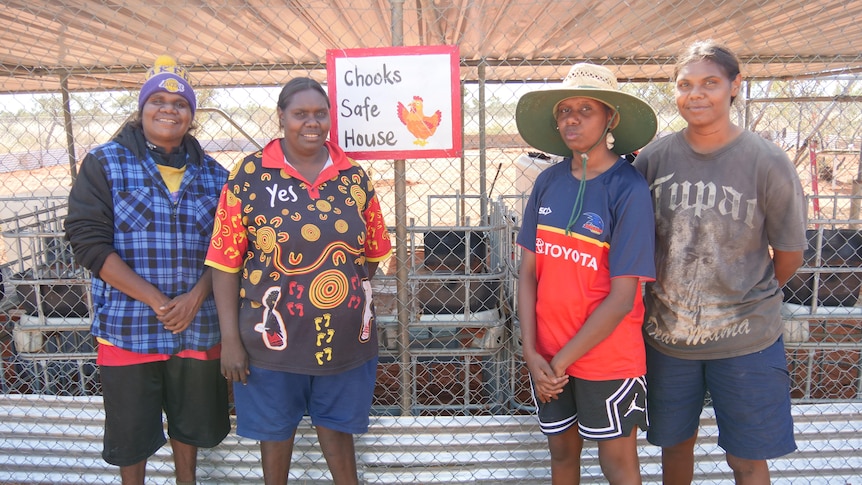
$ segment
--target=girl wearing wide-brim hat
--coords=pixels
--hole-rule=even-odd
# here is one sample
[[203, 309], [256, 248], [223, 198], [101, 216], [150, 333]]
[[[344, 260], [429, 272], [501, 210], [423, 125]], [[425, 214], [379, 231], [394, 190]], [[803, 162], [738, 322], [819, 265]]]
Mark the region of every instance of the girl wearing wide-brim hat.
[[621, 155], [638, 150], [654, 137], [657, 124], [654, 111], [642, 100], [619, 90], [615, 76], [606, 68], [591, 64], [576, 64], [564, 80], [562, 88], [528, 93], [520, 99], [515, 114], [521, 137], [538, 150], [566, 157], [539, 175], [525, 209], [517, 242], [522, 248], [518, 303], [524, 358], [530, 373], [540, 426], [548, 438], [553, 482], [580, 475], [580, 456], [584, 438], [598, 442], [600, 464], [610, 484], [640, 483], [635, 427], [646, 429], [645, 351], [641, 330], [643, 311], [640, 282], [654, 280], [654, 226], [650, 193], [645, 180]]

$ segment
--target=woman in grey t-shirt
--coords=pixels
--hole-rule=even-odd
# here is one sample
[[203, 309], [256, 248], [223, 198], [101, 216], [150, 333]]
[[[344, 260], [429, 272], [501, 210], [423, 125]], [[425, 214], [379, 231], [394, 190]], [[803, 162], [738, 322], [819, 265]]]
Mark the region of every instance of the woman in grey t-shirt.
[[706, 391], [710, 392], [719, 430], [719, 445], [725, 450], [738, 484], [744, 477], [768, 484], [769, 472], [765, 461], [796, 450], [790, 409], [789, 380], [784, 351], [780, 310], [783, 285], [801, 264], [805, 246], [805, 203], [798, 175], [784, 152], [769, 141], [730, 122], [730, 109], [742, 82], [738, 61], [731, 51], [713, 41], [697, 42], [679, 57], [675, 75], [675, 96], [680, 115], [689, 123], [684, 130], [653, 142], [641, 151], [634, 164], [651, 185], [656, 219], [656, 282], [646, 285], [644, 333], [647, 344], [647, 373], [650, 425], [648, 441], [662, 447], [664, 483], [690, 483], [693, 474], [694, 448]]

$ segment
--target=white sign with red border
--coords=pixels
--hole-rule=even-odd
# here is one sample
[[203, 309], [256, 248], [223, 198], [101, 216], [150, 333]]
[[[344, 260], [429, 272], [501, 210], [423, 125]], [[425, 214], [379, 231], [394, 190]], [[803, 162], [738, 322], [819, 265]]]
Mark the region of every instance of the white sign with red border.
[[459, 52], [457, 46], [417, 46], [413, 47], [399, 47], [327, 50], [327, 84], [331, 105], [332, 122], [330, 137], [351, 157], [357, 159], [396, 159], [450, 157], [460, 156], [462, 148], [459, 72]]

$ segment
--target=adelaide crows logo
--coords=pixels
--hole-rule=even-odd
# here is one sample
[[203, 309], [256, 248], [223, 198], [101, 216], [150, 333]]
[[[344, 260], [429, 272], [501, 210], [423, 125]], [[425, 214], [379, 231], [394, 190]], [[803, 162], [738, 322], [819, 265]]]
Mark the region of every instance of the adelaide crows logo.
[[587, 220], [582, 226], [585, 229], [596, 235], [601, 235], [604, 230], [604, 223], [600, 216], [591, 212], [587, 212], [583, 214]]

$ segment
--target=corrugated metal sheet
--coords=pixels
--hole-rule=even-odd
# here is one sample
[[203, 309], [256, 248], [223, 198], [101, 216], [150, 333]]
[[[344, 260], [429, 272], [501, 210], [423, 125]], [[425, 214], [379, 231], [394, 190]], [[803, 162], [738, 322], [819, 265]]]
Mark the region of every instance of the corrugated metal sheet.
[[[361, 481], [368, 484], [549, 483], [548, 447], [532, 416], [479, 416], [475, 417], [374, 417], [369, 433], [356, 438]], [[101, 460], [102, 411], [100, 399], [23, 395], [0, 396], [0, 482], [7, 484], [40, 483], [66, 484], [79, 483], [115, 483], [118, 471]], [[862, 481], [862, 402], [794, 406], [798, 452], [770, 462], [774, 484], [822, 484], [859, 485]], [[261, 483], [258, 443], [231, 434], [219, 447], [199, 452], [199, 483], [216, 484]], [[732, 476], [716, 443], [715, 418], [708, 408], [703, 414], [694, 483], [703, 484], [732, 483]], [[298, 429], [291, 479], [300, 483], [327, 483], [327, 471], [312, 428], [306, 421]], [[660, 484], [660, 450], [640, 440], [641, 461], [644, 484]], [[165, 446], [148, 463], [148, 484], [173, 483], [169, 449]], [[594, 443], [584, 449], [584, 483], [604, 483]]]
[[[60, 79], [67, 75], [69, 90], [102, 89], [138, 89], [141, 73], [158, 53], [173, 52], [183, 65], [194, 66], [196, 87], [219, 87], [243, 85], [281, 85], [290, 69], [316, 69], [319, 78], [327, 49], [393, 46], [393, 4], [403, 5], [403, 45], [459, 45], [464, 65], [485, 64], [488, 80], [561, 79], [573, 61], [587, 59], [615, 63], [621, 77], [636, 79], [662, 79], [671, 75], [673, 56], [691, 39], [713, 37], [727, 42], [743, 60], [748, 78], [816, 75], [833, 72], [858, 72], [862, 67], [862, 31], [856, 22], [862, 17], [862, 2], [838, 0], [813, 2], [798, 0], [647, 2], [592, 0], [480, 0], [395, 2], [383, 0], [225, 1], [169, 1], [148, 2], [85, 0], [58, 2], [47, 0], [7, 0], [0, 7], [0, 92], [60, 90]], [[476, 69], [462, 69], [464, 79], [477, 79]]]

